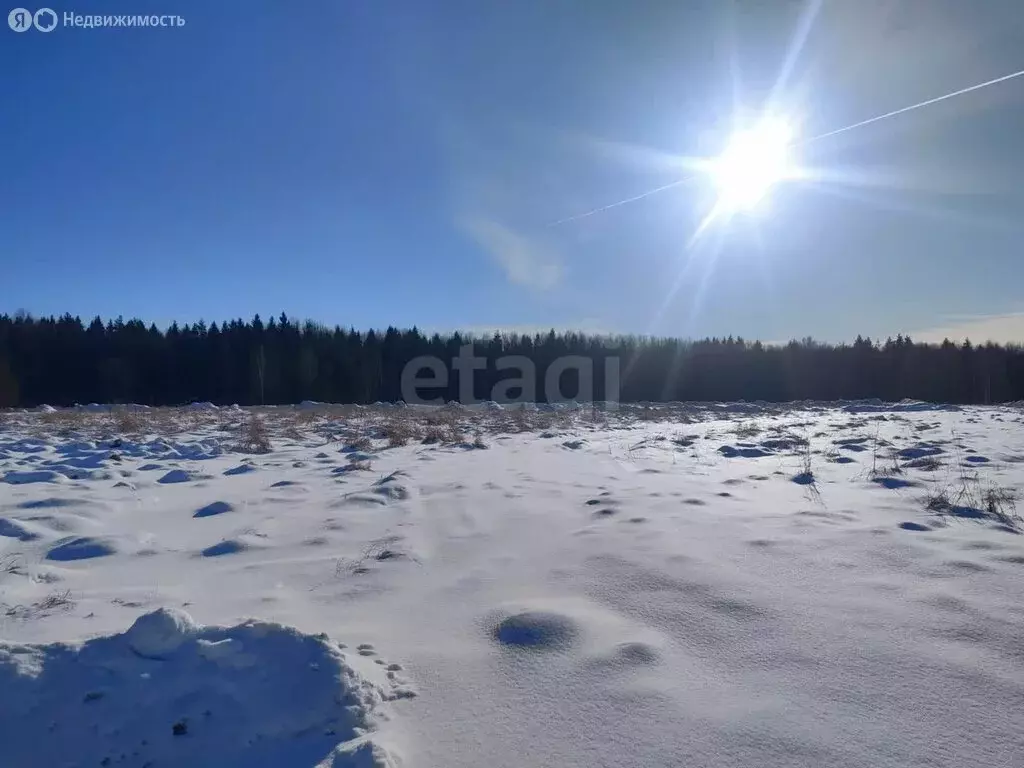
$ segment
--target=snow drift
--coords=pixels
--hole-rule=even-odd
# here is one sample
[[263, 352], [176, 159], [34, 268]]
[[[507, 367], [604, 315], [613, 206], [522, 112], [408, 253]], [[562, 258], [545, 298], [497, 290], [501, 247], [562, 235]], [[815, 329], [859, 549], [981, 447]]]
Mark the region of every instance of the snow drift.
[[126, 633], [92, 639], [80, 645], [0, 645], [0, 764], [7, 766], [267, 766], [391, 766], [384, 750], [367, 739], [373, 710], [383, 693], [349, 666], [342, 651], [323, 636], [310, 636], [279, 624], [251, 620], [230, 628], [197, 626], [185, 612], [162, 609], [140, 616]]

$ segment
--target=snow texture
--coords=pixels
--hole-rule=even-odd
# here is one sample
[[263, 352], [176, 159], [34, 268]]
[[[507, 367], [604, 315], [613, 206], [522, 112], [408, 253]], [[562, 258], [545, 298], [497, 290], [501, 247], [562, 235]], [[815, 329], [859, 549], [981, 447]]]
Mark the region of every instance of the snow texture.
[[[3, 413], [0, 431], [0, 766], [217, 766], [469, 768], [672, 766], [787, 768], [1013, 768], [1024, 765], [1024, 520], [1024, 409], [862, 401], [821, 403], [647, 403], [602, 412], [587, 405], [345, 406], [318, 404], [258, 409], [272, 447], [269, 453], [238, 452], [252, 409], [196, 407], [139, 411], [142, 434], [117, 434], [107, 407]], [[489, 450], [465, 449], [479, 434]]]

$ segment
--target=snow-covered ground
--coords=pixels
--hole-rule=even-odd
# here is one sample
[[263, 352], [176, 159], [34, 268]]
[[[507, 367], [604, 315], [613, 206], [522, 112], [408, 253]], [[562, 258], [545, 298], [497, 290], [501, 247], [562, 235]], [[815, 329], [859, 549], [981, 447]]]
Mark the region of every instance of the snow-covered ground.
[[308, 403], [296, 408], [54, 409], [0, 414], [0, 766], [482, 766], [923, 767], [1024, 766], [1024, 537], [1014, 498], [1024, 487], [1024, 410], [1018, 407], [946, 408], [910, 403], [625, 406], [612, 413], [581, 409], [337, 407]]

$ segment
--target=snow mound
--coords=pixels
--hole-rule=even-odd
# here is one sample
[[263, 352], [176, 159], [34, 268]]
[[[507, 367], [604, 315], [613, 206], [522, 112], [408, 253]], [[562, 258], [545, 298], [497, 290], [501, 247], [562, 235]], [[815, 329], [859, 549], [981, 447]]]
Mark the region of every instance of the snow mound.
[[0, 517], [0, 537], [14, 538], [24, 542], [31, 541], [39, 538], [39, 534], [27, 527], [20, 521], [14, 520], [8, 518]]
[[62, 498], [56, 497], [42, 498], [44, 499], [30, 500], [17, 505], [19, 509], [31, 510], [70, 507], [80, 506], [83, 502], [73, 499]]
[[66, 513], [36, 513], [21, 517], [16, 521], [19, 526], [26, 527], [31, 526], [31, 530], [36, 531], [43, 535], [54, 533], [71, 533], [79, 531], [86, 525], [92, 525], [96, 522], [90, 517], [85, 515]]
[[63, 474], [50, 470], [26, 471], [19, 471], [13, 470], [8, 472], [3, 476], [3, 481], [12, 485], [17, 485], [39, 483], [59, 483], [64, 481], [65, 477]]
[[246, 474], [257, 471], [257, 467], [250, 464], [246, 464], [244, 463], [232, 468], [227, 469], [222, 473], [226, 476], [234, 476]]
[[219, 515], [228, 512], [233, 511], [234, 507], [227, 502], [221, 501], [215, 501], [197, 510], [193, 515], [194, 518], [199, 518]]
[[661, 660], [661, 651], [652, 644], [637, 641], [619, 643], [606, 657], [597, 659], [611, 666], [620, 667], [643, 667], [657, 665]]
[[46, 553], [46, 559], [54, 561], [73, 561], [108, 556], [118, 552], [118, 548], [114, 540], [108, 537], [71, 537], [59, 541]]
[[258, 537], [251, 535], [242, 535], [237, 537], [223, 540], [202, 550], [201, 555], [204, 557], [216, 557], [248, 551], [255, 548], [261, 548], [266, 545], [260, 541]]
[[140, 616], [124, 635], [130, 648], [143, 658], [159, 659], [164, 658], [176, 651], [185, 641], [195, 634], [196, 627], [190, 616], [182, 610], [163, 608]]
[[929, 526], [911, 521], [909, 521], [900, 523], [898, 527], [904, 530], [918, 532], [930, 531], [931, 529]]
[[186, 470], [176, 469], [168, 472], [160, 478], [157, 482], [163, 484], [171, 484], [188, 482], [194, 479], [194, 475]]
[[369, 739], [373, 710], [384, 698], [382, 691], [358, 674], [335, 644], [282, 625], [251, 620], [234, 627], [201, 627], [182, 611], [163, 609], [141, 616], [126, 633], [96, 638], [80, 645], [0, 645], [0, 764], [24, 766], [80, 765], [301, 766], [332, 766], [336, 768], [375, 768], [395, 765], [385, 750]]

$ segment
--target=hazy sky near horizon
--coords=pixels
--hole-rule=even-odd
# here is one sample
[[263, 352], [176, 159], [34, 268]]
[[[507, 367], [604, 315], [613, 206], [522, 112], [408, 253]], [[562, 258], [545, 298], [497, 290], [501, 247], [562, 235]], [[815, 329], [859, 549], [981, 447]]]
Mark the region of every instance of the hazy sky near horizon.
[[810, 335], [826, 341], [910, 333], [916, 338], [1024, 339], [1024, 77], [811, 143], [801, 150], [802, 161], [822, 177], [777, 187], [757, 215], [737, 217], [690, 240], [713, 195], [703, 179], [578, 220], [553, 223], [682, 178], [681, 157], [719, 152], [735, 120], [757, 114], [769, 101], [810, 137], [1024, 68], [1024, 11], [1019, 0], [691, 0], [521, 0], [517, 2], [316, 0], [303, 3], [100, 0], [53, 10], [101, 14], [177, 13], [187, 21], [183, 28], [0, 30], [0, 212], [0, 311], [138, 317], [159, 323], [278, 314], [359, 327], [412, 326], [431, 329], [558, 328], [687, 336], [731, 335], [775, 341]]

